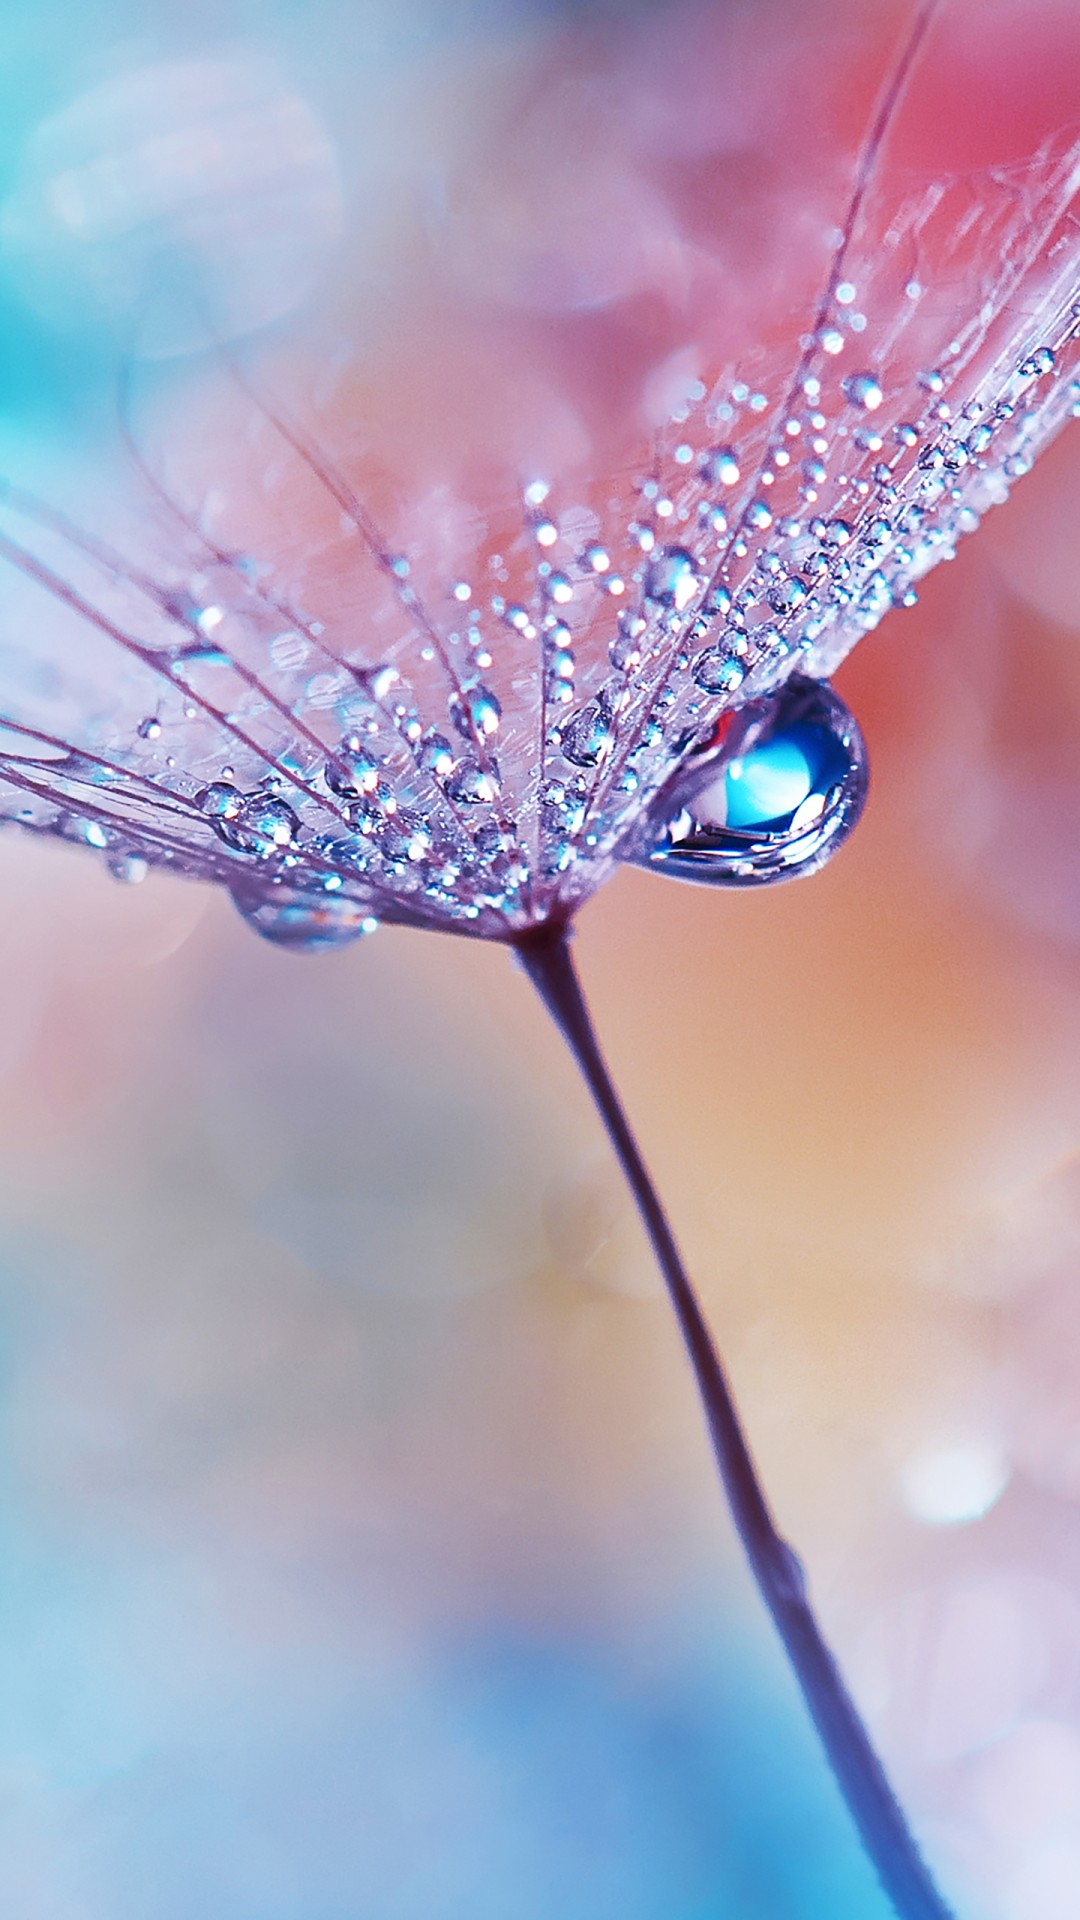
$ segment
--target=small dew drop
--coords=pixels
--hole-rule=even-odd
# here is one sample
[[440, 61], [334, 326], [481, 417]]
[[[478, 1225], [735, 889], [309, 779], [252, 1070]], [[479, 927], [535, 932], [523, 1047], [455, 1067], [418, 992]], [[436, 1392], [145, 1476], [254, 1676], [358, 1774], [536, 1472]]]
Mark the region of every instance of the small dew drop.
[[695, 663], [693, 675], [696, 684], [705, 692], [716, 695], [728, 694], [738, 690], [745, 678], [745, 670], [738, 660], [721, 650], [715, 649], [703, 653]]
[[149, 864], [145, 857], [129, 851], [115, 851], [107, 857], [106, 865], [111, 876], [122, 884], [135, 885], [144, 881], [149, 871]]
[[495, 797], [495, 785], [490, 775], [473, 760], [464, 757], [453, 770], [446, 783], [446, 792], [452, 803], [469, 806], [490, 803]]
[[853, 530], [849, 522], [841, 518], [835, 518], [825, 523], [820, 530], [820, 538], [823, 545], [835, 549], [848, 545], [852, 538]]
[[201, 812], [214, 823], [235, 820], [239, 815], [244, 797], [235, 786], [225, 780], [208, 784], [196, 797], [196, 804]]
[[418, 747], [417, 758], [421, 766], [441, 779], [447, 778], [452, 770], [454, 763], [454, 754], [450, 741], [437, 730], [431, 729], [423, 735]]
[[326, 763], [323, 773], [327, 786], [340, 797], [353, 798], [361, 794], [372, 794], [378, 786], [379, 776], [378, 761], [354, 733], [342, 741], [335, 757]]
[[1038, 349], [1021, 363], [1018, 369], [1019, 373], [1023, 378], [1028, 379], [1045, 376], [1053, 372], [1056, 365], [1056, 356], [1051, 348], [1045, 346]]
[[881, 385], [872, 373], [863, 371], [849, 376], [842, 382], [842, 390], [851, 404], [867, 412], [876, 411], [882, 404], [884, 397]]
[[593, 767], [599, 765], [610, 751], [614, 741], [611, 700], [602, 692], [588, 702], [572, 720], [561, 730], [561, 743], [563, 756], [573, 764], [582, 767]]
[[679, 546], [664, 547], [650, 564], [646, 572], [644, 585], [646, 597], [657, 605], [682, 612], [693, 601], [702, 584], [695, 559], [687, 549]]
[[483, 738], [489, 738], [497, 732], [501, 721], [501, 706], [495, 695], [486, 687], [481, 685], [470, 689], [467, 696], [470, 716], [476, 733]]
[[740, 478], [740, 466], [735, 450], [729, 446], [722, 446], [711, 450], [703, 458], [700, 469], [701, 477], [710, 484], [731, 487], [737, 484]]

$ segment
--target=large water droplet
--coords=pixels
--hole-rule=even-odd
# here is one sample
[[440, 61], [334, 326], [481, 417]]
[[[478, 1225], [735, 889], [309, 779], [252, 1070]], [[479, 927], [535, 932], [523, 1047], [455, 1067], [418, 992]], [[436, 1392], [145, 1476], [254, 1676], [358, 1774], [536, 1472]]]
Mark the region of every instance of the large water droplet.
[[637, 862], [675, 876], [709, 884], [749, 887], [815, 871], [841, 846], [861, 817], [868, 784], [866, 751], [858, 725], [828, 684], [793, 675], [770, 700], [762, 702], [756, 717], [751, 709], [735, 757], [712, 754], [682, 770], [668, 790], [656, 840]]
[[363, 905], [347, 897], [335, 894], [248, 894], [239, 889], [231, 891], [233, 902], [245, 922], [263, 938], [289, 951], [307, 953], [327, 950], [346, 945], [376, 930], [378, 921]]

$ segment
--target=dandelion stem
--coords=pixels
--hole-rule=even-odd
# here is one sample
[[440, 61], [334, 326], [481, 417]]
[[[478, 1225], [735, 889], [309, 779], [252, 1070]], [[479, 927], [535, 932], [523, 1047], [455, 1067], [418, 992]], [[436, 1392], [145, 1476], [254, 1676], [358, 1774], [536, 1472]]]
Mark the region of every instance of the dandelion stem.
[[634, 1198], [662, 1274], [693, 1367], [725, 1493], [757, 1586], [779, 1633], [837, 1781], [867, 1853], [900, 1920], [952, 1920], [950, 1909], [936, 1888], [810, 1606], [799, 1560], [777, 1530], [745, 1439], [724, 1370], [661, 1203], [604, 1060], [570, 951], [568, 927], [548, 924], [518, 939], [516, 954], [565, 1039], [591, 1093]]

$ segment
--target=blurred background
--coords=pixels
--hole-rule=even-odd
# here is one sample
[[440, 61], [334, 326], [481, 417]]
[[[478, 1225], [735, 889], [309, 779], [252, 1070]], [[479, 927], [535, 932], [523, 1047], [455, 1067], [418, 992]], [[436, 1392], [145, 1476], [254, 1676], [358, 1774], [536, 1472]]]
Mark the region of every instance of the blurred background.
[[[221, 896], [158, 876], [122, 889], [82, 853], [5, 835], [0, 847], [0, 1436], [0, 1906], [20, 1920], [505, 1920], [886, 1919], [723, 1514], [686, 1366], [625, 1196], [562, 1047], [504, 952], [387, 929], [352, 951], [300, 960], [256, 941]], [[808, 884], [730, 900], [627, 871], [582, 914], [577, 950], [602, 1035], [717, 1332], [777, 1515], [804, 1557], [826, 1628], [962, 1920], [1073, 1920], [1080, 1909], [1080, 655], [1080, 440], [1068, 432], [974, 541], [850, 659], [837, 682], [867, 731], [875, 777], [867, 818], [844, 856]], [[112, 473], [111, 405], [119, 356], [190, 367], [211, 294], [233, 337], [285, 337], [323, 292], [342, 314], [382, 316], [407, 204], [447, 128], [474, 136], [497, 73], [544, 60], [565, 23], [616, 37], [677, 7], [417, 6], [409, 12], [352, 6], [204, 9], [180, 29], [126, 6], [2, 11], [5, 74], [0, 122], [0, 439], [8, 472]], [[109, 156], [117, 126], [162, 132], [210, 96], [244, 133], [189, 199], [127, 203], [131, 169]], [[207, 276], [191, 306], [145, 266], [179, 204]], [[334, 278], [332, 249], [362, 206], [370, 244]], [[817, 19], [862, 58], [866, 30], [838, 5]], [[99, 224], [92, 246], [70, 212], [91, 176]], [[501, 275], [519, 266], [509, 216]]]

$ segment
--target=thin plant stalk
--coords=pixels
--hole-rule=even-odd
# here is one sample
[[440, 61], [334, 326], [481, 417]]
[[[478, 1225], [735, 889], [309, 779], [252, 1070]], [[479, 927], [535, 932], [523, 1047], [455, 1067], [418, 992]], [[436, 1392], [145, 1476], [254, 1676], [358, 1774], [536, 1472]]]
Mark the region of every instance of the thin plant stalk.
[[589, 1089], [636, 1204], [666, 1286], [691, 1361], [727, 1501], [759, 1591], [779, 1633], [835, 1777], [867, 1853], [900, 1920], [953, 1920], [952, 1911], [937, 1889], [809, 1603], [801, 1563], [777, 1529], [757, 1473], [722, 1364], [660, 1200], [604, 1060], [571, 954], [569, 928], [549, 923], [516, 941], [516, 954], [564, 1038]]

